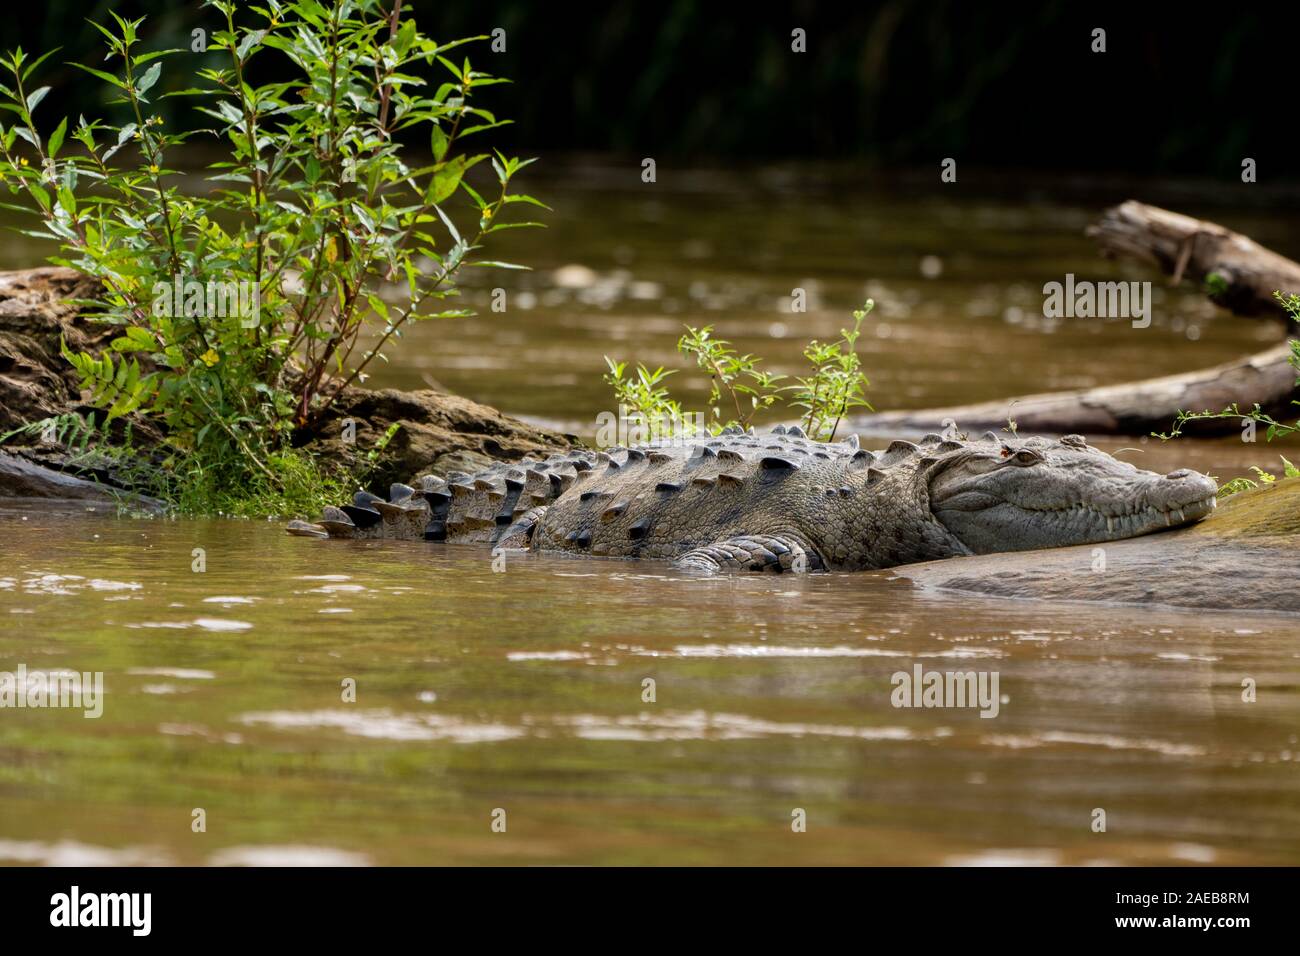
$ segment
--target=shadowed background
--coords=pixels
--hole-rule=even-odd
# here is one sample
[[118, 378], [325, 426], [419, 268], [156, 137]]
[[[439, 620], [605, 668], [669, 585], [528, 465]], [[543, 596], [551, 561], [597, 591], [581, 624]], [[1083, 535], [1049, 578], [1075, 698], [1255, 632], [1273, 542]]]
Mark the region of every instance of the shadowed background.
[[[654, 5], [621, 0], [597, 5], [488, 0], [460, 3], [405, 2], [425, 30], [439, 40], [506, 29], [506, 52], [475, 51], [472, 62], [519, 85], [493, 91], [488, 101], [517, 124], [499, 134], [516, 147], [552, 151], [607, 151], [683, 159], [854, 158], [887, 165], [928, 164], [948, 155], [970, 165], [1238, 177], [1243, 156], [1257, 159], [1262, 180], [1300, 170], [1294, 123], [1271, 105], [1294, 89], [1291, 40], [1300, 17], [1297, 5], [1231, 6], [1211, 20], [1171, 5], [974, 4], [959, 2], [732, 4], [672, 0]], [[62, 44], [43, 81], [54, 87], [40, 118], [51, 127], [62, 112], [98, 107], [105, 93], [98, 82], [57, 62], [71, 59], [93, 65], [104, 45], [86, 19], [108, 21], [110, 8], [124, 16], [147, 15], [146, 47], [189, 47], [192, 28], [218, 29], [220, 15], [195, 3], [55, 0], [11, 6], [0, 29], [0, 46], [40, 52]], [[170, 65], [159, 88], [182, 89], [189, 78]], [[808, 53], [791, 53], [792, 29], [806, 30]], [[1106, 53], [1090, 52], [1094, 27], [1106, 29]], [[192, 112], [172, 100], [173, 122], [194, 121]]]

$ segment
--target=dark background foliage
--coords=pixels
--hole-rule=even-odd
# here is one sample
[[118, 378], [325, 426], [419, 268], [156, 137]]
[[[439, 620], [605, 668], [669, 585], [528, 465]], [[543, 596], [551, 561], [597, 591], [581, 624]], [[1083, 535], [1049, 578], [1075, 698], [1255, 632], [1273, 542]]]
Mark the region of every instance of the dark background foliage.
[[[1023, 169], [1105, 171], [1238, 178], [1242, 157], [1255, 157], [1262, 182], [1300, 172], [1294, 102], [1299, 4], [1222, 4], [1203, 14], [1190, 5], [1044, 3], [1023, 5], [949, 0], [888, 0], [882, 3], [732, 4], [687, 0], [585, 4], [515, 0], [408, 1], [405, 5], [436, 40], [505, 28], [507, 52], [493, 55], [485, 46], [473, 58], [486, 70], [514, 78], [516, 86], [495, 88], [484, 102], [517, 121], [504, 140], [519, 149], [614, 152], [698, 161], [790, 158], [855, 159], [885, 166], [928, 164], [950, 155], [966, 165]], [[85, 20], [107, 20], [110, 7], [125, 16], [149, 15], [145, 33], [152, 45], [188, 48], [191, 28], [219, 26], [215, 12], [166, 0], [41, 0], [10, 6], [0, 25], [1, 45], [36, 52], [63, 45], [41, 81], [55, 86], [39, 115], [51, 127], [61, 112], [98, 112], [104, 92], [94, 80], [58, 64], [71, 58], [94, 65], [102, 56], [102, 40]], [[175, 89], [189, 84], [180, 59], [170, 64], [162, 85]], [[791, 53], [791, 29], [807, 30], [808, 53]], [[1107, 53], [1090, 52], [1092, 28], [1107, 29]], [[197, 121], [184, 105], [171, 100], [173, 122]]]

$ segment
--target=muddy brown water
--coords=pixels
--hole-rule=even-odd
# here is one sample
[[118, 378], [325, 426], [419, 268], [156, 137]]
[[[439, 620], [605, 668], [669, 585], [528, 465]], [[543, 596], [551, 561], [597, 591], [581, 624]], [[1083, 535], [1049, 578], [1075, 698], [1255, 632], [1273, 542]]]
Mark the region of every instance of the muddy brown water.
[[[286, 537], [275, 522], [134, 520], [75, 507], [12, 502], [0, 510], [0, 671], [104, 673], [103, 716], [90, 720], [74, 709], [0, 709], [0, 863], [1300, 863], [1300, 622], [1286, 616], [991, 600], [919, 590], [889, 574], [692, 578], [656, 565], [509, 555], [503, 568], [479, 549], [396, 542], [320, 542]], [[873, 398], [881, 408], [944, 404], [1198, 368], [1268, 344], [1277, 330], [1217, 314], [1192, 293], [1159, 290], [1152, 327], [1044, 322], [1039, 289], [1052, 277], [1150, 277], [1097, 259], [1080, 232], [1100, 203], [969, 201], [797, 187], [786, 170], [731, 178], [709, 174], [650, 193], [619, 182], [617, 169], [579, 167], [536, 188], [556, 209], [549, 234], [511, 236], [510, 254], [538, 266], [536, 273], [490, 277], [470, 291], [486, 307], [495, 282], [507, 290], [507, 312], [414, 330], [373, 383], [417, 387], [429, 381], [585, 435], [610, 401], [599, 379], [603, 354], [670, 365], [680, 323], [709, 324], [792, 372], [803, 340], [834, 333], [858, 299], [871, 294], [879, 305], [863, 339]], [[1259, 443], [1126, 440], [1105, 445], [1156, 471], [1188, 464], [1226, 478], [1277, 459]], [[998, 675], [997, 716], [971, 708], [895, 708], [892, 675], [916, 668]], [[1217, 216], [1271, 242], [1267, 215]], [[792, 288], [810, 290], [808, 313], [787, 311]]]

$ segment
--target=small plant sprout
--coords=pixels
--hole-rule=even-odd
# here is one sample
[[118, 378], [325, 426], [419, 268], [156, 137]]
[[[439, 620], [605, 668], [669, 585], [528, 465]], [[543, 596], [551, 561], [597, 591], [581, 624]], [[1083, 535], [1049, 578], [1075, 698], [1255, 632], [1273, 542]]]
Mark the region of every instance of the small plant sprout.
[[[1157, 433], [1153, 436], [1167, 441], [1181, 436], [1184, 425], [1191, 422], [1221, 419], [1232, 419], [1251, 422], [1265, 426], [1266, 441], [1291, 437], [1300, 432], [1300, 419], [1293, 423], [1281, 422], [1268, 414], [1257, 403], [1251, 410], [1243, 410], [1235, 403], [1217, 412], [1206, 410], [1198, 412], [1180, 411], [1168, 433]], [[1285, 294], [1275, 290], [1274, 296], [1292, 321], [1300, 322], [1300, 294]], [[1219, 498], [1259, 486], [1257, 481], [1242, 477], [1227, 482], [1220, 489]], [[1300, 385], [1300, 339], [1293, 339], [1289, 341], [1291, 352], [1287, 362], [1297, 371], [1296, 385]], [[1300, 469], [1282, 456], [1283, 477], [1300, 477]], [[1277, 477], [1258, 467], [1252, 466], [1259, 480], [1267, 484]], [[1300, 407], [1300, 401], [1291, 403]]]
[[[841, 419], [853, 408], [871, 408], [864, 395], [868, 382], [855, 349], [862, 323], [875, 304], [869, 299], [861, 309], [855, 311], [853, 328], [841, 330], [840, 339], [830, 343], [810, 342], [802, 352], [812, 368], [809, 374], [786, 383], [788, 376], [761, 369], [762, 359], [751, 354], [739, 354], [729, 341], [715, 337], [713, 327], [688, 327], [677, 343], [677, 350], [710, 377], [706, 430], [715, 435], [730, 426], [749, 427], [760, 413], [786, 405], [801, 410], [801, 425], [812, 439], [832, 442]], [[638, 364], [635, 373], [628, 373], [628, 363], [606, 358], [608, 369], [603, 380], [613, 388], [616, 400], [641, 422], [686, 421], [680, 401], [673, 399], [663, 381], [676, 370], [654, 369]]]

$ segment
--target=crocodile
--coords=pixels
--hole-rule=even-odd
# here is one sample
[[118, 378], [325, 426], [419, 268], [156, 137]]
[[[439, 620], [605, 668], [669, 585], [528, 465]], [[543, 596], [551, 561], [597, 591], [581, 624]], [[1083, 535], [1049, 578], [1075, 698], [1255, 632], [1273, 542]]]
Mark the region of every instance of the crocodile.
[[929, 434], [917, 443], [897, 439], [879, 452], [862, 448], [856, 434], [836, 443], [813, 442], [798, 426], [778, 426], [765, 435], [733, 427], [716, 435], [599, 451], [580, 450], [498, 464], [473, 475], [457, 472], [392, 486], [387, 499], [361, 490], [349, 506], [327, 508], [317, 522], [292, 521], [288, 533], [319, 538], [404, 538], [573, 555], [668, 560], [680, 568], [701, 572], [874, 570], [941, 558], [1114, 541], [1195, 522], [1215, 509], [1215, 480], [1186, 468], [1158, 475], [1117, 459], [1074, 434], [1054, 440], [1040, 436]]

